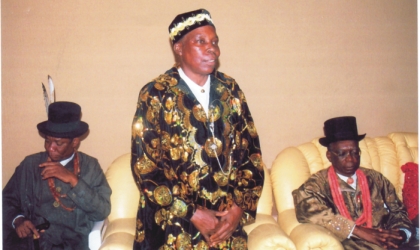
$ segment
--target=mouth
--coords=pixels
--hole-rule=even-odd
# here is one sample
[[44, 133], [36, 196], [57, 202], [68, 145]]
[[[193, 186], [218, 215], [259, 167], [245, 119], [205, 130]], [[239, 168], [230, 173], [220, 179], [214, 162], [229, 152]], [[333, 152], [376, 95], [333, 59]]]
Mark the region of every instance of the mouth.
[[58, 161], [59, 158], [60, 160], [60, 156], [58, 155], [49, 154], [50, 159], [54, 162], [54, 161]]
[[217, 60], [218, 59], [209, 59], [207, 60], [202, 61], [205, 63], [203, 64], [205, 64], [212, 67], [215, 67]]
[[208, 60], [204, 60], [204, 62], [211, 63], [215, 63], [217, 59], [206, 59]]
[[357, 165], [353, 165], [351, 166], [346, 166], [344, 169], [348, 172], [352, 172], [356, 170], [357, 170], [358, 166]]

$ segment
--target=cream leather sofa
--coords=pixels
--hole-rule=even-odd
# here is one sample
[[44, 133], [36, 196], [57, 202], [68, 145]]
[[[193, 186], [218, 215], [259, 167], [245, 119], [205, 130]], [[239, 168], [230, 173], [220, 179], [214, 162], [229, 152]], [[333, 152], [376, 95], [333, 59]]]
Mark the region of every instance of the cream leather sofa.
[[[334, 250], [343, 249], [339, 241], [324, 228], [316, 225], [308, 224], [300, 224], [297, 220], [295, 214], [293, 198], [291, 193], [308, 179], [310, 175], [322, 169], [329, 167], [330, 163], [326, 157], [326, 148], [319, 144], [318, 137], [310, 142], [301, 145], [296, 147], [289, 147], [280, 152], [276, 158], [271, 169], [271, 177], [276, 206], [278, 213], [278, 222], [280, 226], [290, 237], [298, 250], [315, 249], [329, 249]], [[399, 167], [408, 162], [413, 162], [418, 163], [418, 133], [392, 133], [387, 136], [373, 138], [367, 137], [359, 143], [362, 152], [361, 157], [361, 166], [377, 170], [386, 176], [393, 184], [396, 188], [399, 198], [402, 199], [402, 189], [404, 181], [404, 175]]]
[[[105, 221], [102, 231], [102, 243], [100, 249], [105, 250], [131, 250], [132, 248], [134, 237], [138, 204], [140, 194], [132, 176], [130, 165], [130, 154], [124, 154], [116, 159], [106, 171], [106, 177], [112, 190], [111, 201], [111, 213]], [[271, 214], [273, 206], [272, 190], [269, 172], [265, 168], [265, 180], [262, 195], [257, 210], [257, 215], [256, 222], [245, 227], [245, 229], [249, 235], [248, 246], [250, 250], [263, 250], [280, 249], [291, 250], [296, 249], [293, 243], [277, 223]]]

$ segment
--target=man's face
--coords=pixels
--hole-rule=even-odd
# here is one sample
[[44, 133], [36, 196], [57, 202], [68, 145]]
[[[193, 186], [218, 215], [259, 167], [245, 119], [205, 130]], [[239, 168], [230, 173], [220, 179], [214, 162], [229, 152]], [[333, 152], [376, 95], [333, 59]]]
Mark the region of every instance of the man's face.
[[194, 81], [198, 77], [206, 76], [212, 72], [216, 66], [217, 60], [220, 55], [220, 50], [218, 46], [219, 39], [215, 31], [214, 27], [210, 25], [206, 25], [195, 29], [188, 33], [178, 42], [174, 44], [174, 51], [180, 58], [180, 63], [182, 68], [186, 75]]
[[70, 139], [68, 138], [59, 138], [48, 136], [45, 137], [44, 147], [48, 154], [48, 155], [53, 162], [58, 162], [68, 158], [72, 155], [74, 151], [77, 146], [79, 139], [77, 138]]
[[352, 176], [360, 166], [360, 149], [357, 141], [351, 140], [344, 141], [340, 141], [336, 142], [330, 144], [327, 153], [327, 157], [331, 163], [337, 173], [348, 177]]

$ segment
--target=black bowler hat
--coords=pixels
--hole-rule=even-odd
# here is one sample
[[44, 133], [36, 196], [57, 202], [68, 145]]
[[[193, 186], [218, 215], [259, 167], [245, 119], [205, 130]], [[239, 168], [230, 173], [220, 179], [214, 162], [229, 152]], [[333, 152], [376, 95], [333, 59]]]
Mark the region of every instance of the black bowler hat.
[[197, 9], [199, 10], [192, 11], [177, 15], [171, 23], [168, 28], [170, 37], [173, 45], [180, 40], [184, 35], [195, 29], [206, 25], [210, 25], [215, 27], [211, 18], [210, 14], [207, 10], [203, 9]]
[[319, 139], [319, 143], [327, 148], [330, 143], [338, 141], [351, 140], [359, 141], [363, 139], [366, 134], [358, 135], [357, 125], [356, 122], [356, 118], [352, 116], [347, 116], [343, 117], [338, 117], [330, 119], [324, 122], [324, 131], [325, 137]]
[[88, 124], [80, 120], [81, 118], [81, 108], [77, 103], [69, 102], [62, 101], [60, 102], [55, 102], [50, 104], [48, 108], [48, 120], [40, 123], [37, 125], [38, 131], [45, 135], [60, 138], [72, 138], [80, 136], [87, 132], [88, 128], [89, 128]]

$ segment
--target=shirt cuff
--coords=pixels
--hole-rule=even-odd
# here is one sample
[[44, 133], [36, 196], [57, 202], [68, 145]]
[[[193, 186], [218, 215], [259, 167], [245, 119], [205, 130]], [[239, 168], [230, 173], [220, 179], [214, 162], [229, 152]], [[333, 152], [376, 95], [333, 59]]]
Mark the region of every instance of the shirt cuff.
[[405, 240], [404, 244], [409, 242], [410, 239], [412, 234], [408, 229], [404, 228], [403, 228], [398, 229], [402, 231], [406, 234], [407, 238], [406, 236], [406, 242]]
[[23, 215], [19, 215], [15, 217], [12, 222], [12, 226], [15, 230], [15, 225], [14, 224], [15, 220], [21, 217], [25, 217]]
[[352, 234], [356, 226], [357, 225], [354, 225], [351, 230], [347, 238], [349, 239], [349, 238], [353, 236], [353, 234]]

